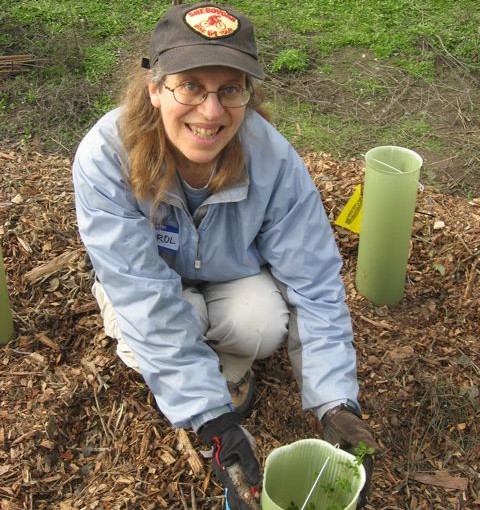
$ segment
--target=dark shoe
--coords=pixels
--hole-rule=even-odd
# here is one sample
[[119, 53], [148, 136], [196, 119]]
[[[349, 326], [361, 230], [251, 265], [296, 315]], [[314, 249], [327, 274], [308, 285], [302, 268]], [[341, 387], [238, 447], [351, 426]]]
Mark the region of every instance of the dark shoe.
[[243, 418], [249, 415], [252, 410], [255, 398], [256, 386], [254, 375], [252, 371], [249, 369], [239, 382], [235, 383], [228, 381], [227, 382], [228, 389], [232, 398], [232, 402], [236, 412]]

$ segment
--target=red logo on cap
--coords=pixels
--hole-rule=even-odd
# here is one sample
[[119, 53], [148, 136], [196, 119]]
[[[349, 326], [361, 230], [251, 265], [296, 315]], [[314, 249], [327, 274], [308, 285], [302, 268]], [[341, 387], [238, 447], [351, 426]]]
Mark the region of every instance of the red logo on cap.
[[206, 38], [217, 39], [229, 36], [236, 32], [239, 28], [239, 24], [238, 19], [224, 10], [211, 6], [194, 9], [187, 12], [185, 16], [185, 21], [192, 29]]

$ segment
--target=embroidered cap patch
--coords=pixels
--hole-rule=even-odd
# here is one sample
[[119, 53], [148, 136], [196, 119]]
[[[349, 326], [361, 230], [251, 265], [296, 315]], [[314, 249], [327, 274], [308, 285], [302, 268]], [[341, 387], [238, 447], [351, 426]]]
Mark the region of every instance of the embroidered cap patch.
[[218, 39], [229, 36], [238, 31], [239, 27], [239, 22], [236, 17], [223, 10], [212, 6], [198, 8], [192, 9], [185, 14], [185, 23], [196, 32], [208, 39]]

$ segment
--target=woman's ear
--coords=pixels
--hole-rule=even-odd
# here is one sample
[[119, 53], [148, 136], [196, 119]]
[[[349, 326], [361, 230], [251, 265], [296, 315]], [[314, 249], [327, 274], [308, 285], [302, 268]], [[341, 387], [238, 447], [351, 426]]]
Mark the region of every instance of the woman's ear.
[[150, 80], [147, 84], [149, 92], [150, 98], [151, 103], [153, 107], [158, 108], [160, 108], [161, 103], [160, 98], [160, 91], [158, 85], [154, 83]]

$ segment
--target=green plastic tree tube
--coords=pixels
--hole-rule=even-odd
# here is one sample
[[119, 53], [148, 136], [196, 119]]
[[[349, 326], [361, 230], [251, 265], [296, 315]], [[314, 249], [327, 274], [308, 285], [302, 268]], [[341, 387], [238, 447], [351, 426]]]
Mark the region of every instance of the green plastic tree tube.
[[356, 285], [358, 292], [376, 305], [396, 306], [403, 297], [411, 236], [420, 170], [423, 160], [419, 155], [410, 149], [394, 146], [379, 146], [368, 151], [365, 156], [366, 167], [363, 198], [363, 215], [360, 233], [356, 274]]
[[354, 456], [322, 440], [311, 438], [297, 441], [293, 443], [274, 449], [268, 456], [265, 463], [261, 501], [261, 510], [288, 510], [292, 508], [301, 509], [304, 503], [306, 508], [314, 508], [318, 510], [332, 508], [344, 510], [354, 510], [361, 490], [365, 483], [365, 469], [361, 464], [357, 465]]
[[13, 324], [8, 293], [7, 285], [2, 253], [1, 248], [0, 249], [0, 344], [5, 344], [12, 338], [14, 329]]

